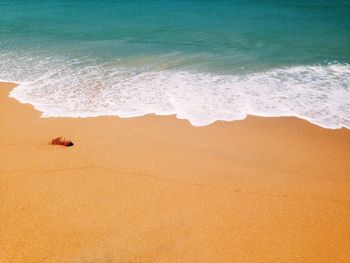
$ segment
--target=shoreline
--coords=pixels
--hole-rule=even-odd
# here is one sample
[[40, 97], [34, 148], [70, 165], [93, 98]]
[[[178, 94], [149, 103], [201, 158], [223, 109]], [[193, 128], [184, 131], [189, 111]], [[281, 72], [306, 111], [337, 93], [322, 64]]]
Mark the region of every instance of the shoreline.
[[[133, 118], [141, 118], [147, 116], [152, 116], [161, 117], [165, 116], [174, 117], [179, 120], [183, 120], [187, 121], [194, 127], [202, 127], [209, 126], [217, 122], [226, 122], [241, 121], [245, 120], [249, 117], [258, 118], [295, 118], [303, 120], [308, 122], [313, 125], [317, 126], [324, 129], [338, 130], [339, 129], [346, 129], [350, 130], [350, 128], [343, 123], [341, 123], [336, 126], [327, 126], [320, 123], [312, 119], [312, 118], [297, 114], [294, 113], [289, 115], [267, 115], [256, 113], [247, 113], [245, 119], [216, 119], [215, 121], [208, 124], [200, 125], [196, 125], [189, 120], [191, 119], [178, 117], [179, 113], [163, 114], [159, 114], [152, 112], [154, 113], [145, 113], [141, 115], [135, 115], [124, 117], [117, 115], [113, 114], [109, 114], [101, 115], [99, 114], [95, 116], [93, 115], [81, 116], [80, 114], [72, 116], [46, 116], [43, 118], [87, 118], [110, 117], [115, 117], [124, 119]], [[5, 83], [13, 84], [14, 85], [12, 89], [9, 93], [9, 97], [16, 99], [19, 103], [26, 104], [30, 104], [34, 109], [44, 115], [44, 110], [39, 109], [39, 107], [31, 102], [26, 101], [22, 102], [22, 100], [11, 94], [12, 90], [17, 86], [22, 85], [19, 83], [10, 81], [6, 81], [0, 80], [0, 84]]]
[[[194, 127], [186, 120], [180, 120], [173, 116], [147, 116], [131, 118], [105, 117], [81, 118], [39, 118], [41, 114], [28, 104], [22, 104], [7, 95], [15, 84], [0, 83], [0, 221], [0, 257], [7, 262], [233, 262], [335, 262], [347, 262], [350, 257], [350, 155], [350, 129], [325, 129], [293, 117], [252, 117], [239, 121], [227, 122], [219, 121], [205, 127]], [[49, 140], [61, 135], [72, 140], [76, 144], [69, 148], [48, 145]]]

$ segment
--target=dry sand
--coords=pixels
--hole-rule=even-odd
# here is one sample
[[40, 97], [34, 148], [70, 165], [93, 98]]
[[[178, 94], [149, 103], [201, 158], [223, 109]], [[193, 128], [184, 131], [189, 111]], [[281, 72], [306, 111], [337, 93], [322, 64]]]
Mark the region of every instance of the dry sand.
[[[7, 96], [14, 84], [0, 84], [0, 262], [227, 262], [350, 262], [350, 130], [325, 130], [297, 118], [263, 118], [251, 117], [243, 121], [216, 123], [207, 127], [192, 127], [188, 122], [171, 117], [150, 116], [128, 119], [105, 117], [82, 119], [58, 118], [43, 119], [30, 105], [21, 104]], [[69, 148], [48, 145], [49, 140], [57, 136], [66, 136], [76, 144]]]

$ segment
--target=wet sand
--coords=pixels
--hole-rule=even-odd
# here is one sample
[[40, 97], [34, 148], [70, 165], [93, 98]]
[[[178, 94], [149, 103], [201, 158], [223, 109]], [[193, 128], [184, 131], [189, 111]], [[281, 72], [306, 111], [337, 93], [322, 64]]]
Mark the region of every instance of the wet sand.
[[[7, 96], [14, 84], [2, 83], [0, 90], [0, 262], [233, 262], [350, 262], [350, 130], [330, 130], [321, 128], [296, 118], [269, 118], [249, 117], [244, 121], [221, 122], [205, 127], [193, 127], [186, 121], [170, 116], [147, 116], [138, 118], [122, 119], [115, 117], [103, 117], [82, 119], [64, 118], [45, 119], [29, 105], [22, 104]], [[65, 136], [76, 144], [72, 147], [51, 146], [47, 143], [56, 136]]]

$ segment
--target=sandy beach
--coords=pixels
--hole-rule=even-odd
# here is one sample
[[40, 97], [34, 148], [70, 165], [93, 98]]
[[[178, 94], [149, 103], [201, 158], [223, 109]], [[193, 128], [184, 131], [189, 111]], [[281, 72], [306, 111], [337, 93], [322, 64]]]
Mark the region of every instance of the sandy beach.
[[[149, 116], [127, 119], [104, 117], [80, 119], [66, 118], [40, 118], [40, 114], [30, 105], [21, 103], [7, 96], [15, 84], [1, 83], [0, 91], [0, 262], [222, 262], [350, 262], [350, 131], [345, 129], [336, 130], [324, 129], [297, 118], [267, 118], [249, 117], [244, 121], [218, 122], [206, 127], [194, 127], [184, 120], [179, 120], [172, 116]], [[76, 144], [72, 147], [51, 146], [47, 143], [56, 136], [65, 136]]]

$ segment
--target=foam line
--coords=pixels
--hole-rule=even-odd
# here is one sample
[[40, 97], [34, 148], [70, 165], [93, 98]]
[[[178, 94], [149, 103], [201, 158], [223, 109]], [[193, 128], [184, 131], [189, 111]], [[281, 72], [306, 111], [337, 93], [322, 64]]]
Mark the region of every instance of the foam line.
[[236, 75], [225, 75], [177, 70], [158, 70], [133, 67], [125, 68], [118, 66], [94, 63], [78, 63], [65, 58], [41, 58], [25, 57], [17, 58], [13, 53], [2, 57], [0, 64], [0, 79], [11, 79], [20, 84], [9, 95], [23, 103], [30, 103], [46, 117], [85, 117], [106, 116], [133, 117], [148, 114], [167, 115], [174, 114], [181, 119], [186, 119], [196, 126], [208, 125], [218, 120], [230, 121], [244, 119], [247, 115], [266, 116], [295, 116], [306, 120], [325, 128], [350, 128], [350, 64], [341, 64], [298, 66], [273, 69], [268, 71]]

